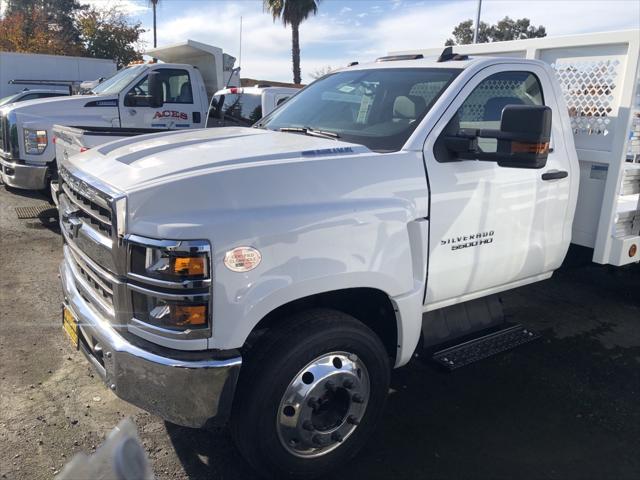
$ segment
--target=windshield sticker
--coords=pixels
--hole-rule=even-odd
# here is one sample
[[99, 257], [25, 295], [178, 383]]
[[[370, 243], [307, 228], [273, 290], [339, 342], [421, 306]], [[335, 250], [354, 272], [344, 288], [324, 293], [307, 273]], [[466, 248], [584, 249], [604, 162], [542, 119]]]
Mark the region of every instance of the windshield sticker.
[[345, 93], [350, 93], [354, 91], [355, 89], [355, 87], [349, 85], [345, 85], [337, 89]]
[[479, 233], [445, 239], [441, 240], [441, 246], [450, 245], [452, 250], [457, 250], [489, 244], [493, 243], [494, 235], [494, 231], [488, 231]]
[[336, 148], [322, 149], [314, 150], [310, 150], [301, 152], [301, 156], [310, 156], [331, 155], [335, 155], [347, 153], [353, 153], [353, 149], [350, 147], [338, 147]]
[[182, 120], [186, 120], [188, 119], [188, 115], [186, 113], [177, 111], [168, 110], [164, 110], [162, 111], [156, 111], [154, 115], [153, 119], [166, 118], [177, 118]]

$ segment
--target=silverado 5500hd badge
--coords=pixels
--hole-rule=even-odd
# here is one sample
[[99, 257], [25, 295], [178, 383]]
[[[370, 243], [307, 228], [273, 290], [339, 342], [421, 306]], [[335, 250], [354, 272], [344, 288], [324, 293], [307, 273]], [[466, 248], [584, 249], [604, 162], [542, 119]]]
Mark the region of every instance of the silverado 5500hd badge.
[[473, 234], [449, 238], [441, 240], [441, 246], [450, 245], [452, 250], [456, 250], [489, 244], [493, 242], [494, 232], [492, 229], [491, 231], [481, 232]]

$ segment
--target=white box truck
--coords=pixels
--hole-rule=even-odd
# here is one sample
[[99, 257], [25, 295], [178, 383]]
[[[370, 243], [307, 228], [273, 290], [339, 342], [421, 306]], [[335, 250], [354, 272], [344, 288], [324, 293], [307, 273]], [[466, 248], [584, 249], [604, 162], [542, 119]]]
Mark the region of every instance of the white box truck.
[[[64, 295], [62, 323], [70, 338], [116, 395], [172, 422], [197, 428], [229, 419], [232, 435], [242, 454], [257, 471], [272, 478], [309, 478], [323, 474], [349, 460], [366, 442], [383, 412], [391, 368], [405, 365], [418, 349], [429, 348], [437, 362], [450, 369], [528, 341], [536, 335], [521, 326], [506, 326], [497, 293], [550, 278], [563, 261], [571, 241], [594, 244], [596, 261], [618, 265], [639, 262], [637, 163], [628, 160], [626, 149], [638, 72], [639, 32], [634, 31], [500, 44], [537, 52], [533, 57], [468, 55], [446, 49], [437, 54], [407, 52], [339, 70], [311, 84], [250, 129], [234, 127], [183, 132], [113, 142], [61, 162], [58, 199], [64, 254], [60, 273]], [[623, 224], [617, 205], [626, 198], [635, 205], [632, 222]], [[580, 217], [587, 209], [595, 220], [586, 242]]]
[[52, 130], [54, 124], [120, 128], [130, 131], [134, 129], [187, 129], [203, 127], [206, 122], [210, 99], [214, 93], [228, 84], [239, 85], [238, 71], [233, 69], [234, 58], [222, 52], [220, 48], [189, 40], [185, 43], [149, 50], [148, 54], [166, 63], [142, 63], [125, 68], [93, 88], [92, 94], [24, 102], [0, 108], [0, 166], [3, 182], [10, 187], [26, 189], [45, 189], [51, 179], [56, 177], [56, 161]]
[[[46, 87], [48, 89], [69, 93], [69, 85], [78, 84], [84, 81], [111, 77], [116, 71], [116, 63], [110, 59], [100, 59], [84, 57], [23, 53], [0, 51], [0, 98], [20, 92], [26, 87], [30, 89]], [[51, 83], [58, 83], [58, 85], [48, 85]]]

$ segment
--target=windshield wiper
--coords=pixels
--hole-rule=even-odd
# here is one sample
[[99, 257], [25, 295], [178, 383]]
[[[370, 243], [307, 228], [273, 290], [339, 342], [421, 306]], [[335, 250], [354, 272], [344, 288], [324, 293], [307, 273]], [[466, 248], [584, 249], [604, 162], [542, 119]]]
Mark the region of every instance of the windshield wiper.
[[311, 127], [283, 127], [277, 130], [281, 132], [298, 133], [302, 133], [306, 135], [332, 139], [339, 139], [340, 137], [339, 133], [309, 128]]

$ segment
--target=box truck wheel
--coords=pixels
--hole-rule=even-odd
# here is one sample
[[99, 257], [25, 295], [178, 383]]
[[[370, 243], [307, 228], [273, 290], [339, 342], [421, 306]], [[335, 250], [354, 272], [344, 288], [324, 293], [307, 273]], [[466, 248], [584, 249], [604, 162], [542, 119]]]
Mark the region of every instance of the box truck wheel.
[[309, 478], [323, 474], [347, 461], [363, 446], [381, 415], [389, 386], [390, 366], [388, 354], [380, 340], [368, 327], [354, 318], [338, 311], [320, 309], [306, 311], [295, 315], [268, 331], [247, 354], [241, 372], [231, 422], [232, 434], [240, 451], [258, 473], [271, 478]]

